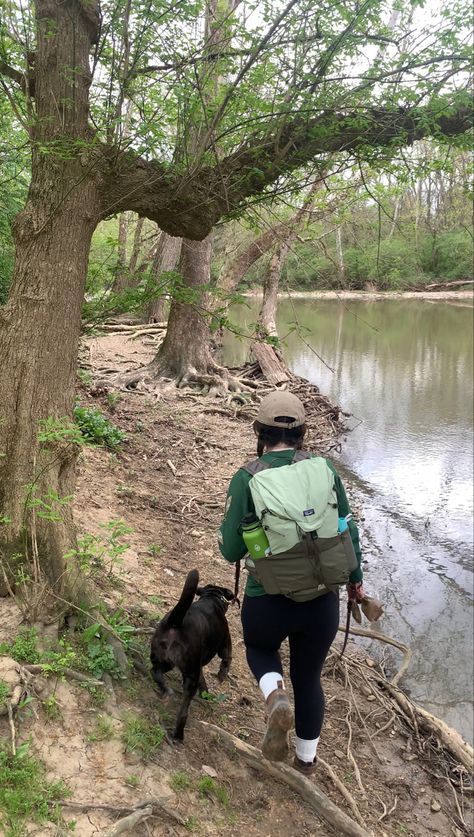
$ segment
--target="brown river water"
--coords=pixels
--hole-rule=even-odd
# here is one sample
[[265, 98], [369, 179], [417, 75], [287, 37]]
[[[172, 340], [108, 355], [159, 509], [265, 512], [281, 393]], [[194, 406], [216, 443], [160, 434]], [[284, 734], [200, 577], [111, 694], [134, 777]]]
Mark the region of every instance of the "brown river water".
[[[361, 532], [365, 563], [365, 588], [382, 599], [387, 611], [378, 629], [412, 646], [413, 659], [403, 684], [414, 700], [458, 729], [471, 743], [473, 739], [473, 307], [467, 302], [396, 299], [366, 301], [300, 298], [279, 302], [278, 329], [285, 341], [284, 354], [291, 370], [315, 383], [351, 416], [350, 431], [340, 453], [333, 460], [362, 510]], [[246, 359], [249, 341], [226, 334], [223, 358], [228, 365], [238, 365]], [[231, 311], [231, 320], [245, 332], [255, 323], [258, 301], [251, 300]], [[397, 651], [387, 659], [394, 668], [401, 662]], [[334, 371], [330, 371], [308, 346], [312, 346]], [[370, 653], [380, 654], [380, 643], [371, 643]]]

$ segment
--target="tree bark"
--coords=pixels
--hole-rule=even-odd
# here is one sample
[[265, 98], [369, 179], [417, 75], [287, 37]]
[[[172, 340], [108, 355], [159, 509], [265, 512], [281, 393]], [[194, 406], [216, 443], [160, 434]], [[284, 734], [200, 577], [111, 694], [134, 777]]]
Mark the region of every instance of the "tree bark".
[[[160, 238], [151, 266], [151, 280], [147, 289], [151, 290], [155, 287], [158, 291], [160, 288], [160, 277], [165, 272], [175, 270], [180, 257], [182, 243], [182, 239], [178, 237], [173, 237], [162, 231]], [[145, 322], [165, 322], [165, 306], [164, 289], [161, 287], [161, 295], [156, 298], [151, 300], [145, 307], [144, 318]]]
[[[38, 440], [39, 422], [48, 418], [71, 417], [74, 396], [76, 361], [81, 322], [81, 313], [91, 236], [100, 216], [100, 204], [95, 179], [89, 175], [75, 140], [88, 138], [88, 88], [90, 81], [89, 48], [99, 28], [94, 6], [66, 2], [55, 15], [55, 29], [50, 28], [51, 8], [47, 0], [36, 0], [37, 44], [35, 75], [36, 120], [33, 130], [32, 176], [27, 203], [12, 225], [16, 254], [9, 301], [0, 314], [0, 538], [0, 557], [4, 568], [14, 582], [13, 562], [19, 568], [38, 547], [37, 563], [57, 593], [74, 598], [73, 580], [64, 554], [75, 544], [71, 505], [64, 500], [74, 492], [76, 446], [57, 439], [40, 446]], [[28, 497], [49, 504], [51, 511], [28, 509]], [[57, 140], [71, 148], [68, 155], [54, 153]], [[70, 73], [72, 42], [75, 46], [74, 73]], [[40, 148], [48, 144], [53, 153], [44, 153]]]
[[112, 289], [113, 293], [119, 293], [125, 289], [128, 284], [127, 255], [127, 246], [129, 219], [129, 213], [124, 212], [119, 215], [118, 238], [117, 261], [115, 272], [115, 277]]
[[178, 383], [183, 385], [199, 376], [206, 376], [217, 368], [211, 356], [209, 344], [210, 340], [209, 318], [210, 304], [207, 288], [210, 277], [210, 265], [212, 250], [212, 236], [208, 235], [201, 243], [186, 239], [182, 240], [180, 268], [184, 286], [193, 293], [193, 302], [174, 301], [171, 309], [166, 336], [153, 364], [156, 374], [168, 376], [177, 379]]
[[339, 281], [342, 288], [345, 288], [346, 284], [345, 277], [345, 267], [343, 247], [342, 240], [342, 229], [340, 224], [336, 229], [336, 246], [337, 256], [339, 271]]
[[129, 279], [131, 287], [136, 287], [138, 281], [136, 277], [138, 261], [142, 244], [142, 233], [145, 219], [142, 217], [137, 219], [135, 228], [132, 252], [128, 267]]

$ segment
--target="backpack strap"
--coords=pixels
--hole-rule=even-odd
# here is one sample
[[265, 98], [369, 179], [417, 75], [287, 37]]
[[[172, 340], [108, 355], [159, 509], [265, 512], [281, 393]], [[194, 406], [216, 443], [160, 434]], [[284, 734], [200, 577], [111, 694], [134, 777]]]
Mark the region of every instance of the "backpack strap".
[[268, 463], [263, 463], [260, 459], [256, 459], [249, 462], [242, 466], [242, 470], [246, 471], [252, 476], [253, 476], [261, 471], [265, 470], [271, 467]]
[[[261, 459], [255, 459], [242, 466], [242, 470], [246, 471], [252, 476], [253, 476], [262, 471], [272, 467], [270, 463], [261, 462]], [[295, 464], [301, 461], [313, 458], [315, 456], [310, 452], [302, 450], [297, 450], [291, 463], [289, 464]]]

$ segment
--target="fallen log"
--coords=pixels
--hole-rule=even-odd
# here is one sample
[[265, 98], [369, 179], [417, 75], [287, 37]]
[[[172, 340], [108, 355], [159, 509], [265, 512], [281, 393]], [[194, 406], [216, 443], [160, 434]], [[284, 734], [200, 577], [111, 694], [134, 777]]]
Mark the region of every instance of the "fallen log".
[[263, 375], [270, 384], [277, 386], [289, 381], [290, 377], [284, 365], [278, 357], [273, 347], [269, 343], [261, 342], [255, 342], [252, 346], [252, 353], [260, 368]]
[[215, 725], [204, 721], [199, 721], [205, 728], [217, 734], [237, 751], [250, 766], [267, 773], [296, 791], [324, 821], [334, 828], [337, 835], [347, 835], [347, 837], [370, 837], [370, 833], [341, 810], [309, 779], [284, 763], [271, 762], [264, 758], [260, 750], [244, 742], [229, 732]]

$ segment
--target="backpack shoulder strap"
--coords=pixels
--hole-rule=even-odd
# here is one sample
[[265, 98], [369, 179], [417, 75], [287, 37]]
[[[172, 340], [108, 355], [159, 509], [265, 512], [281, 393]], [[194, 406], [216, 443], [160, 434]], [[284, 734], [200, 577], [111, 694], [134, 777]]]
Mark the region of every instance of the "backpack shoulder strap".
[[302, 450], [296, 450], [295, 455], [291, 464], [295, 464], [298, 462], [314, 458], [314, 454], [308, 451]]
[[[271, 468], [271, 464], [263, 462], [259, 459], [255, 459], [240, 467], [253, 476], [262, 471]], [[291, 464], [294, 464], [301, 461], [314, 458], [314, 455], [310, 452], [302, 450], [297, 450]]]
[[242, 466], [242, 470], [248, 472], [251, 476], [255, 476], [258, 473], [271, 467], [270, 465], [261, 461], [260, 459], [256, 459], [249, 462]]

